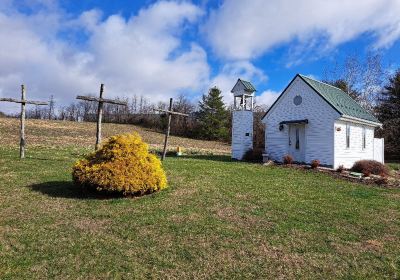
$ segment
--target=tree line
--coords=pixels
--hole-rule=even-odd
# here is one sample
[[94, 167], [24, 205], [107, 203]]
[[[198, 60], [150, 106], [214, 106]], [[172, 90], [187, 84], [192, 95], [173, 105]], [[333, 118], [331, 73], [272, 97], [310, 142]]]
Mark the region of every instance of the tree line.
[[[324, 81], [343, 90], [379, 119], [383, 124], [382, 129], [377, 129], [376, 136], [385, 138], [385, 149], [387, 158], [400, 159], [400, 69], [389, 73], [382, 65], [381, 56], [369, 54], [364, 60], [358, 59], [355, 55], [347, 57], [342, 64], [334, 63], [324, 71]], [[227, 106], [223, 101], [221, 91], [216, 87], [212, 87], [197, 104], [192, 102], [184, 95], [180, 95], [174, 101], [173, 111], [189, 114], [189, 117], [175, 116], [171, 123], [171, 134], [200, 139], [230, 141], [231, 135], [231, 116], [232, 106]], [[154, 109], [166, 109], [169, 104], [162, 102], [155, 104], [149, 101], [146, 97], [135, 95], [131, 98], [119, 98], [128, 103], [127, 107], [117, 106], [110, 104], [104, 104], [103, 122], [131, 124], [138, 125], [161, 131], [165, 130], [167, 122], [165, 114], [156, 113]], [[76, 101], [66, 106], [56, 106], [54, 99], [51, 96], [48, 108], [38, 107], [27, 110], [27, 117], [35, 119], [48, 119], [91, 122], [96, 121], [97, 103], [84, 101]], [[261, 122], [261, 118], [268, 107], [255, 105], [254, 123], [255, 147], [262, 150], [264, 143], [264, 126]]]
[[385, 153], [387, 158], [400, 161], [400, 69], [398, 69], [395, 74], [391, 76], [381, 92], [379, 98], [379, 102], [375, 109], [375, 112], [378, 118], [383, 124], [383, 129], [378, 130], [377, 134], [385, 139]]
[[[230, 141], [230, 107], [225, 105], [222, 99], [222, 93], [218, 88], [214, 87], [206, 94], [198, 104], [192, 102], [184, 95], [179, 95], [174, 101], [172, 110], [190, 115], [189, 117], [177, 116], [173, 117], [171, 123], [171, 134], [175, 135], [201, 139]], [[167, 124], [166, 114], [159, 113], [154, 109], [168, 109], [168, 104], [163, 102], [159, 102], [155, 104], [149, 101], [146, 97], [134, 95], [132, 98], [116, 98], [120, 100], [127, 102], [128, 106], [118, 106], [111, 104], [104, 104], [103, 111], [103, 122], [138, 125], [160, 131], [164, 131]], [[95, 122], [97, 117], [97, 110], [98, 106], [96, 102], [84, 101], [75, 101], [66, 106], [57, 106], [53, 96], [50, 96], [49, 106], [43, 107], [38, 106], [31, 108], [26, 111], [26, 117], [30, 119], [41, 119], [58, 120], [84, 122]], [[16, 114], [9, 114], [8, 117], [20, 117]]]

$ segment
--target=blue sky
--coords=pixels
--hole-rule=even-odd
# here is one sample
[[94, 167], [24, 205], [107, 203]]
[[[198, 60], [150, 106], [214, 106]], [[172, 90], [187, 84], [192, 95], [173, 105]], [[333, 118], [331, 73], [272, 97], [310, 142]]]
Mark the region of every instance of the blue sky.
[[[20, 83], [26, 84], [29, 97], [37, 99], [48, 99], [53, 93], [59, 106], [74, 101], [75, 94], [97, 92], [100, 83], [106, 83], [106, 93], [108, 97], [142, 95], [154, 102], [163, 101], [180, 94], [185, 94], [195, 101], [212, 86], [218, 86], [223, 90], [226, 102], [231, 102], [229, 91], [239, 77], [250, 80], [257, 87], [258, 103], [270, 104], [296, 73], [300, 73], [322, 79], [326, 69], [331, 69], [335, 63], [342, 64], [347, 55], [356, 54], [361, 60], [367, 53], [380, 54], [385, 67], [392, 69], [399, 67], [400, 41], [400, 1], [396, 0], [298, 0], [286, 0], [154, 1], [117, 0], [113, 1], [88, 0], [84, 1], [60, 0], [2, 0], [0, 4], [0, 39], [3, 43], [0, 47], [0, 96], [17, 96]], [[18, 107], [1, 104], [0, 110], [6, 111], [13, 110]]]

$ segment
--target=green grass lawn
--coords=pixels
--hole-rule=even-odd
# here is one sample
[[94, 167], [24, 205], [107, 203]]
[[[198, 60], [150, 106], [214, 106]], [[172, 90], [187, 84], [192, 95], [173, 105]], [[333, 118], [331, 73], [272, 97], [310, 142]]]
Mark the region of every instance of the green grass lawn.
[[395, 171], [400, 171], [400, 163], [398, 162], [390, 162], [386, 164], [390, 167], [389, 168]]
[[210, 157], [198, 156], [168, 159], [165, 163], [170, 188], [159, 193], [134, 199], [124, 198], [103, 199], [85, 195], [71, 183], [70, 167], [84, 150], [70, 148], [41, 150], [28, 150], [29, 159], [17, 160], [18, 150], [2, 148], [0, 152], [0, 279], [106, 279], [175, 278], [186, 279], [197, 278], [262, 278], [347, 279], [384, 278], [395, 279], [400, 277], [400, 190], [366, 186], [335, 179], [320, 173], [234, 162], [227, 157]]

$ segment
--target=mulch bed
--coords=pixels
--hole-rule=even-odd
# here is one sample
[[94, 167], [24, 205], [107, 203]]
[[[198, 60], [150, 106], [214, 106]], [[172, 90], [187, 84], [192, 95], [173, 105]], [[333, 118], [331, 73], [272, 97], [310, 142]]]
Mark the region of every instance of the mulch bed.
[[[331, 176], [335, 178], [343, 179], [352, 182], [361, 183], [367, 185], [376, 185], [388, 188], [400, 188], [400, 171], [394, 172], [391, 176], [385, 177], [376, 175], [372, 175], [368, 177], [364, 177], [358, 178], [351, 175], [349, 170], [344, 170], [340, 172], [330, 168], [320, 167], [313, 169], [308, 165], [296, 164], [285, 164], [273, 163], [273, 165], [278, 165], [284, 168], [291, 168], [308, 172], [322, 172]], [[265, 164], [270, 166], [271, 164]]]

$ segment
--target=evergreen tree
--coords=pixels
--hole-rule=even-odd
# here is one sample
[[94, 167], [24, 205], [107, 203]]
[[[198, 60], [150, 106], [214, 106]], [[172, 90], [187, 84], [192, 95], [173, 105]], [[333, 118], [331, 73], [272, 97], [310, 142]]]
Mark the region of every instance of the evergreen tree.
[[199, 127], [199, 136], [206, 139], [213, 140], [227, 140], [229, 137], [229, 119], [228, 112], [222, 99], [221, 91], [216, 87], [212, 87], [209, 91], [207, 95], [203, 95], [202, 99], [199, 103], [200, 108], [198, 113]]
[[379, 102], [378, 106], [376, 108], [376, 112], [380, 121], [383, 122], [383, 130], [378, 130], [378, 136], [384, 137], [385, 141], [385, 151], [387, 158], [393, 159], [400, 160], [400, 90], [400, 68], [389, 80], [388, 84], [384, 88], [380, 95]]
[[384, 88], [380, 95], [379, 102], [380, 103], [377, 107], [376, 110], [380, 120], [383, 121], [395, 119], [400, 119], [400, 68], [390, 79], [389, 77], [389, 82]]

